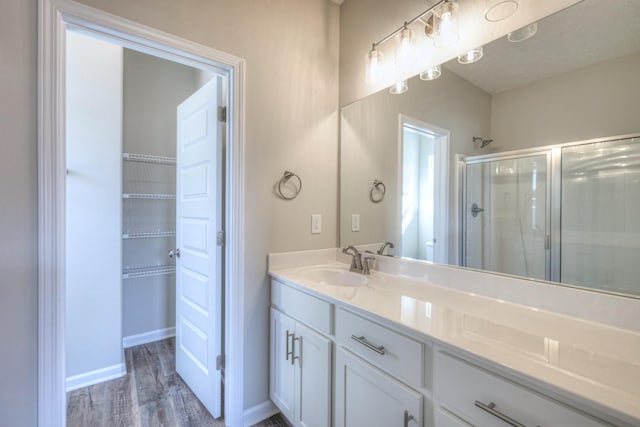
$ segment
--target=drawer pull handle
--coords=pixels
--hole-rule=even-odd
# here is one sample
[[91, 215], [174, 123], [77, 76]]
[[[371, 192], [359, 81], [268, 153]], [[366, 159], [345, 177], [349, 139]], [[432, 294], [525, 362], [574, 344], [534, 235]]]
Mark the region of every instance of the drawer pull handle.
[[495, 409], [496, 405], [494, 402], [490, 402], [489, 405], [485, 405], [485, 404], [481, 402], [476, 400], [475, 402], [475, 406], [481, 409], [498, 418], [504, 422], [514, 427], [527, 427], [522, 424], [516, 421], [504, 414]]
[[406, 427], [408, 427], [410, 421], [416, 419], [411, 415], [409, 414], [408, 410], [405, 410], [404, 413], [404, 422], [403, 426]]
[[385, 354], [385, 350], [383, 346], [376, 346], [370, 343], [364, 336], [360, 336], [352, 335], [351, 338], [356, 341], [379, 354], [383, 355]]

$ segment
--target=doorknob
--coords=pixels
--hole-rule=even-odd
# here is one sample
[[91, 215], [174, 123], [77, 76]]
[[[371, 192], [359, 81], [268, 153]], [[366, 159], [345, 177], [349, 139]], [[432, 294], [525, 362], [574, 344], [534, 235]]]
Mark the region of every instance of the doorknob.
[[473, 217], [477, 217], [478, 213], [480, 213], [484, 211], [484, 209], [479, 207], [476, 202], [472, 204], [471, 212]]
[[171, 259], [172, 258], [175, 256], [177, 258], [181, 257], [180, 256], [180, 250], [181, 249], [177, 248], [174, 250], [169, 251], [168, 255]]

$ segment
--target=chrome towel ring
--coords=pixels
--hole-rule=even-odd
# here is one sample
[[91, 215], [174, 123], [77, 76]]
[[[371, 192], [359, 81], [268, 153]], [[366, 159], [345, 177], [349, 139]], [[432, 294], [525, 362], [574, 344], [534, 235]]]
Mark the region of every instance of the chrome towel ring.
[[[296, 174], [289, 171], [285, 171], [283, 175], [278, 182], [275, 191], [277, 196], [285, 200], [292, 200], [296, 198], [300, 192], [302, 188], [302, 181], [300, 177]], [[287, 189], [287, 184], [289, 184], [292, 178], [294, 179], [291, 183]], [[289, 195], [285, 194], [285, 189], [290, 193]], [[297, 181], [297, 185], [294, 181]]]
[[370, 200], [374, 203], [379, 203], [384, 199], [386, 191], [386, 187], [384, 183], [380, 180], [374, 179], [372, 186], [370, 190]]

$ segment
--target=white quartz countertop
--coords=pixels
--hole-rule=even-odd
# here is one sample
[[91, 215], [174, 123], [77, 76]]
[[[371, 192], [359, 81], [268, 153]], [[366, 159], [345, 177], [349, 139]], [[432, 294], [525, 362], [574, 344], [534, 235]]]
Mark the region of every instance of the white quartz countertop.
[[470, 293], [443, 287], [427, 281], [373, 271], [364, 286], [337, 286], [318, 280], [313, 271], [327, 270], [348, 272], [348, 266], [338, 262], [311, 266], [273, 269], [269, 273], [275, 279], [321, 297], [361, 310], [422, 335], [428, 340], [459, 349], [506, 368], [512, 373], [543, 387], [548, 391], [572, 395], [595, 409], [604, 410], [633, 425], [640, 425], [640, 333], [634, 332]]

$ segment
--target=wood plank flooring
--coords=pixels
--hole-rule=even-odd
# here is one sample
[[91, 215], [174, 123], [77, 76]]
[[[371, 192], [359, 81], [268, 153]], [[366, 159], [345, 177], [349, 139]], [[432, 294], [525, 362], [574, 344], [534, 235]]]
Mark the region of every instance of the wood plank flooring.
[[[67, 427], [224, 427], [224, 420], [213, 418], [182, 380], [175, 371], [175, 338], [168, 339], [125, 349], [127, 375], [121, 378], [72, 391], [67, 394]], [[287, 427], [288, 425], [280, 415], [276, 415], [258, 424], [255, 427]]]

